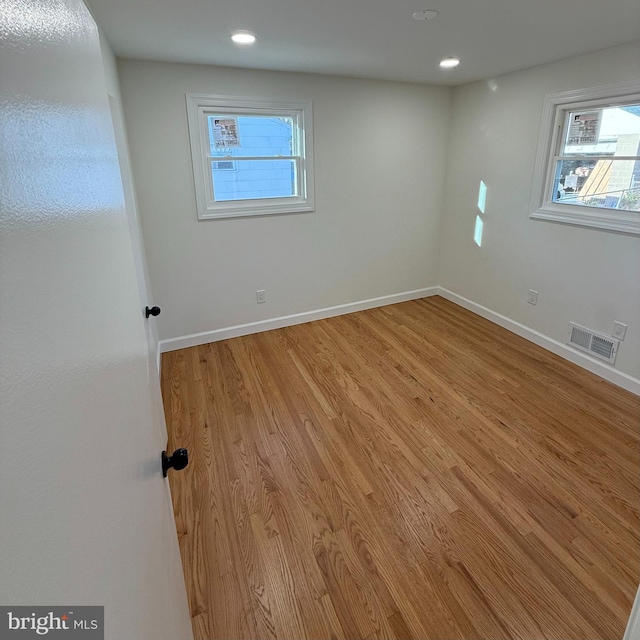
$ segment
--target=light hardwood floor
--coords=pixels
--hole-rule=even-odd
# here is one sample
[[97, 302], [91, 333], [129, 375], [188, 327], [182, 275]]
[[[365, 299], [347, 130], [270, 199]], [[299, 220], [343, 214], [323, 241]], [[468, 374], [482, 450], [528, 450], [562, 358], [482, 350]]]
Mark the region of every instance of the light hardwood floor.
[[184, 472], [169, 472], [186, 582], [196, 640], [278, 639], [521, 640], [620, 640], [640, 578], [640, 399], [437, 296], [165, 354], [162, 360], [163, 395], [169, 432], [169, 448], [188, 447], [192, 461]]

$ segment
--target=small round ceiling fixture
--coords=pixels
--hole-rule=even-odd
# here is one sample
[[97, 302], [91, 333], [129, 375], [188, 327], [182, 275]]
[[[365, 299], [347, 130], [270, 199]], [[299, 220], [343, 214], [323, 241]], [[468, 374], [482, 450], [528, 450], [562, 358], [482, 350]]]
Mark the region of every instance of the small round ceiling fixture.
[[447, 57], [440, 60], [439, 66], [444, 69], [451, 69], [456, 67], [461, 63], [460, 59], [453, 57]]
[[412, 14], [413, 19], [421, 21], [435, 18], [438, 14], [438, 11], [434, 10], [424, 10], [422, 11], [418, 11]]
[[256, 41], [256, 36], [250, 32], [244, 31], [238, 31], [233, 33], [230, 37], [232, 41], [236, 44], [241, 45], [253, 45]]

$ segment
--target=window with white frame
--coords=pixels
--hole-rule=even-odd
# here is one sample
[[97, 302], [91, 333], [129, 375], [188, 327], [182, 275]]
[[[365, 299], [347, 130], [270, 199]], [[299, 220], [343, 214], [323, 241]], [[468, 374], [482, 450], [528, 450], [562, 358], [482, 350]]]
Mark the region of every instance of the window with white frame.
[[640, 234], [640, 82], [629, 82], [555, 94], [546, 97], [533, 182], [530, 217], [535, 218], [635, 234]]
[[199, 219], [207, 219], [314, 211], [312, 131], [312, 114], [311, 103], [307, 101], [278, 101], [222, 96], [187, 94], [187, 109], [198, 214]]

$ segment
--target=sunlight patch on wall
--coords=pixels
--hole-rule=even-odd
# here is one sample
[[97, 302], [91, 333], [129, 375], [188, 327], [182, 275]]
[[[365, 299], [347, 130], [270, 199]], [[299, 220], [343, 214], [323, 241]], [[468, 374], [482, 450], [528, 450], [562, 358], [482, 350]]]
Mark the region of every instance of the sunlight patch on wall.
[[474, 234], [474, 241], [480, 248], [482, 244], [483, 226], [483, 222], [480, 216], [476, 216], [476, 220]]
[[477, 205], [479, 210], [483, 215], [485, 212], [486, 202], [487, 188], [486, 184], [481, 180], [480, 183], [478, 197], [478, 201]]
[[[487, 187], [483, 180], [480, 181], [478, 196], [477, 206], [481, 214], [485, 214], [487, 191]], [[484, 223], [481, 216], [477, 214], [476, 218], [474, 232], [474, 241], [478, 247], [482, 247], [482, 242]]]

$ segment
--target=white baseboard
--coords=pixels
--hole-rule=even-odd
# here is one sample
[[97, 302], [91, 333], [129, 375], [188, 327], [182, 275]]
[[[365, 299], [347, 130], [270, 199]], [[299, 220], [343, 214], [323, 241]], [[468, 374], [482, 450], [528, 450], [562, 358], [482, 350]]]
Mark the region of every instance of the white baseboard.
[[439, 290], [437, 286], [399, 293], [351, 303], [284, 316], [185, 336], [160, 341], [158, 349], [161, 353], [251, 334], [351, 313], [364, 310], [431, 296], [438, 294]]
[[439, 287], [439, 295], [462, 307], [467, 309], [522, 337], [587, 370], [635, 394], [640, 396], [640, 380], [619, 371], [609, 365], [598, 361], [585, 354], [575, 351], [568, 346], [511, 319], [474, 302], [442, 287]]
[[635, 394], [640, 396], [640, 380], [619, 371], [609, 365], [598, 361], [524, 325], [442, 287], [435, 286], [426, 288], [320, 309], [218, 329], [160, 341], [158, 347], [158, 369], [160, 370], [160, 354], [166, 352], [270, 330], [337, 316], [373, 308], [431, 296], [439, 295], [469, 310], [591, 372]]

